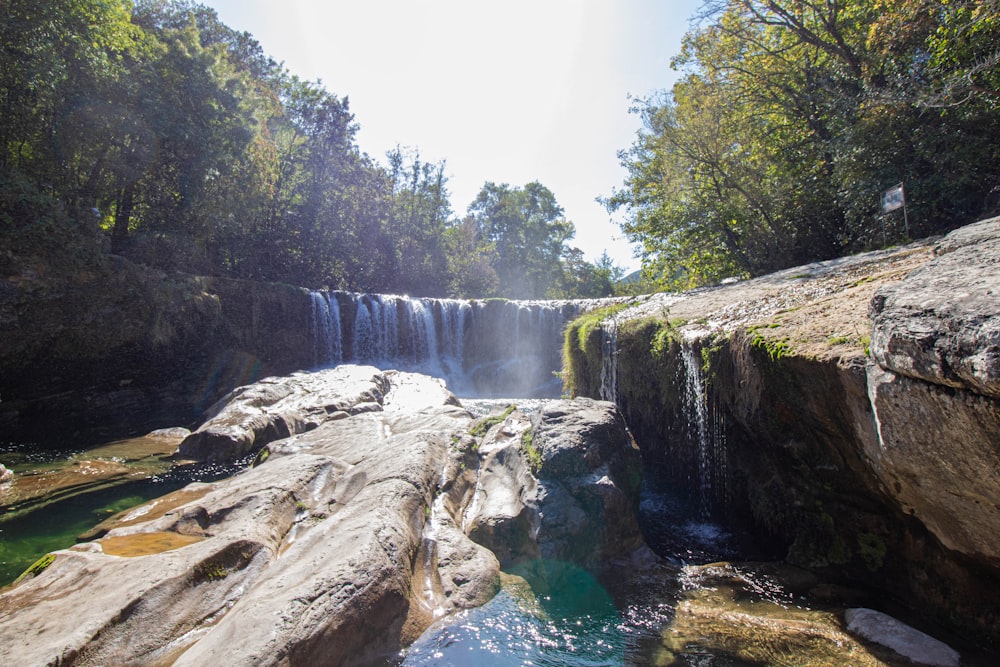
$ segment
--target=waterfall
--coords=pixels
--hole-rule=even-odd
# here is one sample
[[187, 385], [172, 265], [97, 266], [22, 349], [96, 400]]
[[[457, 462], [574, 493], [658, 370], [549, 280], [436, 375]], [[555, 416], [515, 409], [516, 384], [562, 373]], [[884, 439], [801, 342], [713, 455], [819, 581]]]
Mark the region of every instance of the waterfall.
[[683, 408], [685, 415], [688, 437], [696, 455], [700, 509], [704, 516], [708, 516], [713, 505], [717, 503], [725, 490], [725, 437], [721, 413], [710, 402], [699, 352], [690, 341], [683, 341], [680, 346], [682, 363], [680, 368], [684, 376]]
[[617, 321], [613, 316], [601, 322], [602, 349], [601, 380], [599, 395], [601, 399], [617, 403], [618, 395]]
[[444, 378], [452, 390], [463, 396], [524, 397], [557, 397], [562, 389], [556, 375], [561, 366], [562, 333], [566, 323], [578, 315], [582, 307], [579, 302], [433, 299], [391, 295], [375, 295], [336, 291], [311, 292], [313, 361], [316, 366], [335, 364], [347, 361], [428, 374]]
[[313, 365], [318, 366], [340, 363], [342, 359], [342, 346], [340, 312], [338, 302], [327, 294], [319, 292], [311, 292], [312, 306], [311, 318], [313, 349]]

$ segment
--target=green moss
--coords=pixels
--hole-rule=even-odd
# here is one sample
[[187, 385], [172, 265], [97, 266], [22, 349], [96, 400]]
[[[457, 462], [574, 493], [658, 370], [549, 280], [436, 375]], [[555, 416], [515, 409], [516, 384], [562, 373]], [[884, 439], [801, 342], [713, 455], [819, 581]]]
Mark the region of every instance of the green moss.
[[859, 342], [863, 348], [865, 356], [870, 356], [870, 347], [871, 339], [870, 335], [865, 335], [860, 337]]
[[264, 463], [270, 456], [271, 452], [268, 446], [264, 446], [258, 451], [253, 460], [250, 467], [254, 468]]
[[470, 429], [469, 434], [477, 438], [481, 438], [485, 436], [488, 431], [494, 426], [502, 422], [516, 409], [516, 405], [510, 404], [503, 413], [496, 415], [491, 415], [483, 418], [474, 423]]
[[533, 442], [533, 433], [530, 428], [522, 433], [521, 440], [521, 446], [527, 458], [533, 474], [537, 475], [542, 466], [542, 457], [541, 452]]
[[603, 356], [601, 326], [604, 321], [626, 308], [629, 304], [616, 304], [584, 314], [573, 321], [567, 326], [564, 336], [562, 381], [565, 395], [572, 397], [579, 395], [594, 395], [600, 385], [600, 374]]
[[765, 350], [772, 361], [776, 361], [791, 354], [791, 348], [787, 338], [770, 338], [754, 332], [751, 342], [751, 346]]
[[858, 553], [870, 571], [875, 572], [882, 568], [887, 551], [887, 547], [884, 541], [878, 536], [872, 533], [864, 532], [857, 536], [858, 549]]
[[655, 359], [662, 361], [681, 343], [682, 339], [680, 328], [687, 324], [687, 321], [681, 318], [674, 318], [668, 321], [656, 320], [657, 325], [657, 330], [653, 337], [650, 350]]
[[219, 563], [203, 563], [196, 567], [196, 574], [200, 580], [207, 581], [216, 581], [226, 578], [230, 573], [228, 569]]
[[29, 577], [36, 577], [53, 563], [56, 557], [55, 555], [50, 553], [43, 556], [25, 570], [13, 583], [16, 584]]

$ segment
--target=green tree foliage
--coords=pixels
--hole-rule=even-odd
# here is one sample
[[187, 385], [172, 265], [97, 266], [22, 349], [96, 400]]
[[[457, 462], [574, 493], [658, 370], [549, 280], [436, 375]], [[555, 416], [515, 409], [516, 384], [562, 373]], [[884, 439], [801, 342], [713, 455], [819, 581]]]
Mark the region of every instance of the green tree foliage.
[[487, 183], [466, 219], [456, 220], [450, 208], [444, 162], [425, 162], [416, 150], [396, 148], [382, 164], [360, 151], [355, 142], [357, 127], [347, 99], [290, 74], [264, 53], [252, 36], [221, 24], [214, 10], [187, 0], [8, 0], [0, 5], [0, 229], [8, 248], [86, 247], [95, 256], [107, 236], [112, 251], [169, 270], [195, 271], [361, 291], [399, 292], [422, 296], [499, 296], [592, 295], [610, 293], [613, 268], [607, 260], [593, 266], [564, 246], [574, 232], [551, 192], [537, 182], [518, 189]]
[[493, 267], [498, 277], [502, 296], [513, 298], [542, 298], [558, 294], [561, 274], [561, 263], [567, 249], [565, 244], [575, 233], [572, 223], [566, 220], [552, 192], [536, 181], [521, 188], [487, 182], [469, 208], [469, 213], [476, 227], [476, 234], [481, 244], [493, 254]]
[[671, 91], [636, 103], [645, 128], [621, 158], [629, 173], [624, 186], [605, 201], [610, 209], [628, 212], [622, 227], [630, 239], [643, 245], [645, 275], [665, 289], [715, 282], [729, 275], [753, 276], [786, 266], [870, 247], [882, 240], [877, 194], [900, 181], [906, 183], [912, 235], [937, 233], [989, 211], [1000, 183], [996, 137], [998, 129], [998, 2], [931, 0], [864, 0], [852, 3], [811, 0], [712, 0], [704, 3], [701, 23], [686, 35], [683, 49], [672, 64], [684, 73]]

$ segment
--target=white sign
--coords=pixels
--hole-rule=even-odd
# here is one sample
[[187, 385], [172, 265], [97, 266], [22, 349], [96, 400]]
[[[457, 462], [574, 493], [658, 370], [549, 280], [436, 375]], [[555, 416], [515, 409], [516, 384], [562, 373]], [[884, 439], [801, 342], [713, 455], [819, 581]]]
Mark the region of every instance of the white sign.
[[882, 193], [881, 199], [882, 209], [882, 213], [887, 213], [898, 209], [904, 206], [904, 195], [903, 184], [901, 183]]

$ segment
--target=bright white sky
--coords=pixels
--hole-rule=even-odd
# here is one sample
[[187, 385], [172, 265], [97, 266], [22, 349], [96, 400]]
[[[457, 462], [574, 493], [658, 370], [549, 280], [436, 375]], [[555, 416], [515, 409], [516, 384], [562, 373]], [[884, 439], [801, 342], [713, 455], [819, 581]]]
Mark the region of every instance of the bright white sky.
[[217, 11], [221, 20], [233, 29], [251, 32], [268, 54], [302, 79], [321, 82], [330, 93], [347, 97], [360, 129], [357, 138], [360, 149], [384, 163], [386, 152], [398, 145], [419, 149], [422, 161], [445, 161], [452, 208], [462, 215], [487, 180], [519, 187], [536, 180], [551, 190], [578, 232], [572, 242], [593, 262], [605, 249], [620, 267], [637, 268], [639, 263], [619, 229], [595, 198], [609, 195], [625, 181], [616, 153], [632, 144], [640, 119], [629, 112], [629, 94], [640, 98], [671, 86], [677, 75], [668, 65], [702, 0], [351, 0], [200, 0]]

